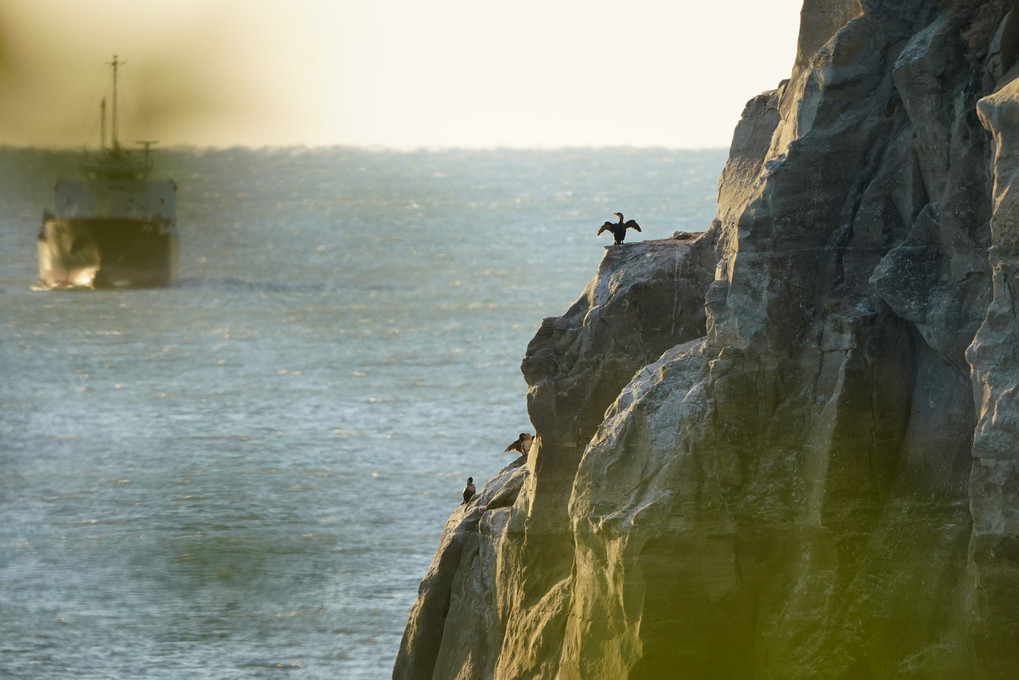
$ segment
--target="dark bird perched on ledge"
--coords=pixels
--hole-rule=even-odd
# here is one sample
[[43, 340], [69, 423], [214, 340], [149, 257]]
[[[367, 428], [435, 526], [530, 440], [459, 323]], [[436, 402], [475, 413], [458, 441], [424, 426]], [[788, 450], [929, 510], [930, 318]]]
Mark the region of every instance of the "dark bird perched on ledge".
[[518, 439], [509, 445], [504, 452], [516, 451], [524, 455], [528, 453], [533, 440], [533, 435], [526, 433], [520, 433]]
[[476, 490], [472, 477], [468, 477], [467, 480], [466, 485], [463, 491], [463, 504], [467, 504], [475, 494]]
[[613, 223], [606, 221], [596, 234], [601, 235], [604, 231], [609, 231], [613, 234], [615, 241], [614, 245], [622, 244], [626, 234], [626, 229], [631, 228], [638, 232], [641, 232], [639, 225], [632, 219], [624, 223], [624, 217], [622, 213], [612, 213], [619, 218], [618, 223]]

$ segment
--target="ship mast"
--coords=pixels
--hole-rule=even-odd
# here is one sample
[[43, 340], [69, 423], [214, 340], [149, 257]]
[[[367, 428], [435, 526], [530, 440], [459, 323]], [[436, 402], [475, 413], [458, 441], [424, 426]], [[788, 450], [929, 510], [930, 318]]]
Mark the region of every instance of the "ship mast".
[[120, 149], [118, 135], [118, 116], [117, 93], [117, 88], [118, 68], [127, 62], [118, 61], [118, 55], [115, 54], [111, 63], [113, 75], [112, 113], [112, 127], [111, 131], [112, 145], [115, 151]]
[[106, 99], [104, 96], [100, 105], [100, 149], [105, 151], [106, 145]]

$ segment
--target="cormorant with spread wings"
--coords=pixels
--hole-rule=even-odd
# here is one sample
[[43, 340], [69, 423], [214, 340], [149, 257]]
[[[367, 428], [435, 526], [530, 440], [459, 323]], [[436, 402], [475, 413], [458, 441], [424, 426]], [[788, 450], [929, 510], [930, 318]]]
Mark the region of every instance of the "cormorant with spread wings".
[[518, 452], [522, 455], [526, 455], [529, 451], [533, 441], [533, 435], [529, 433], [520, 433], [518, 439], [509, 445], [505, 450], [505, 452], [509, 452], [514, 451]]
[[609, 231], [613, 234], [615, 241], [614, 245], [622, 244], [626, 234], [626, 229], [631, 228], [638, 232], [642, 232], [636, 221], [632, 219], [624, 223], [624, 217], [622, 213], [612, 213], [619, 218], [618, 224], [606, 221], [596, 234], [601, 235], [604, 231]]

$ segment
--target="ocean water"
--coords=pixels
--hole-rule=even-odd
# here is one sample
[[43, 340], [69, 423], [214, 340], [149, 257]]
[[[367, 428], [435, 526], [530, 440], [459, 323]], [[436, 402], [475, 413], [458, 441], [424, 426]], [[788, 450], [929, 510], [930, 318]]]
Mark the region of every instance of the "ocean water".
[[616, 210], [642, 224], [628, 241], [705, 229], [711, 221], [724, 150], [389, 151], [360, 149], [164, 151], [158, 169], [178, 181], [182, 247], [179, 285], [163, 290], [39, 291], [34, 236], [57, 174], [74, 172], [77, 154], [0, 148], [0, 677], [99, 679], [176, 678], [298, 678], [363, 680], [389, 678], [406, 619], [447, 517], [457, 504], [467, 475], [482, 484], [513, 458], [502, 451], [528, 424], [520, 360], [542, 317], [564, 313], [591, 277], [611, 236], [594, 232]]

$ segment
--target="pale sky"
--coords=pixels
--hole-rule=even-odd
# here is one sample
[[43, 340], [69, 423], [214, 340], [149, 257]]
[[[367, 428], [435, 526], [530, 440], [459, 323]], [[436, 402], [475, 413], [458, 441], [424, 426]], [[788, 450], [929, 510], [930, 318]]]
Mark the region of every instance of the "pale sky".
[[228, 146], [353, 145], [401, 148], [464, 147], [659, 146], [677, 148], [727, 147], [746, 100], [788, 78], [793, 66], [801, 0], [702, 2], [667, 0], [518, 0], [498, 3], [483, 0], [0, 0], [0, 144], [66, 146], [95, 145], [99, 139], [99, 101], [107, 92], [112, 54], [127, 62], [121, 73], [121, 139], [159, 139], [161, 145]]

